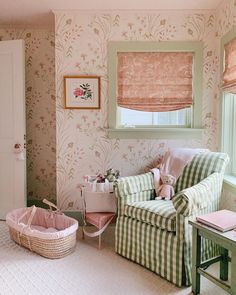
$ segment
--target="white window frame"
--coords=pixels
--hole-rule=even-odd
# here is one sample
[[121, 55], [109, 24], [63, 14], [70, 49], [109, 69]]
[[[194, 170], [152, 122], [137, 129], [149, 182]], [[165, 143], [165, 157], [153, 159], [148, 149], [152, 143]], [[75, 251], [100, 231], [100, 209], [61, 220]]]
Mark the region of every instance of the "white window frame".
[[[108, 59], [109, 97], [108, 136], [111, 138], [144, 138], [151, 139], [158, 138], [167, 139], [194, 138], [201, 139], [203, 134], [202, 123], [202, 84], [203, 62], [203, 44], [199, 41], [192, 41], [186, 42], [182, 41], [170, 42], [172, 41], [160, 42], [138, 42], [114, 41], [109, 43], [108, 48]], [[155, 126], [149, 126], [135, 127], [128, 128], [119, 126], [119, 115], [117, 103], [117, 56], [119, 52], [193, 52], [194, 56], [193, 73], [193, 108], [191, 120], [191, 124], [189, 127], [173, 126], [164, 126], [159, 127]]]

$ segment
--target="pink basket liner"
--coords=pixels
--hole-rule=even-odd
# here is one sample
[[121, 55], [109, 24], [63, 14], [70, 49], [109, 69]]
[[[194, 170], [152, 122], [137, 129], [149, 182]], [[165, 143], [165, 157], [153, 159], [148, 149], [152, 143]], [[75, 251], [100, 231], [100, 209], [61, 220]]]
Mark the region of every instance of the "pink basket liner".
[[[21, 209], [16, 209], [7, 214], [6, 221], [7, 225], [13, 228], [18, 231], [30, 236], [37, 237], [43, 239], [56, 239], [65, 237], [75, 232], [78, 228], [78, 221], [65, 215], [64, 214], [56, 213], [38, 207], [33, 218], [30, 226], [27, 226], [27, 223], [31, 214], [31, 208], [19, 208]], [[19, 220], [26, 211], [27, 213], [19, 222]]]

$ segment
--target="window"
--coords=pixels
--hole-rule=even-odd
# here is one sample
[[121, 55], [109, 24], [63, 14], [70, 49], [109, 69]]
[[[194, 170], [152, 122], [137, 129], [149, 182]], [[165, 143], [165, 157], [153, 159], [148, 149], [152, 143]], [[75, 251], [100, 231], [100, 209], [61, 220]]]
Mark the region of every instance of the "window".
[[159, 126], [166, 127], [190, 127], [191, 121], [191, 108], [186, 108], [181, 110], [166, 112], [146, 112], [134, 110], [118, 107], [118, 127], [123, 128], [146, 127], [144, 126], [155, 127]]
[[[110, 137], [129, 138], [201, 138], [202, 134], [201, 124], [202, 118], [201, 114], [202, 108], [202, 52], [203, 50], [201, 42], [110, 42], [108, 50], [109, 88], [109, 127], [108, 132]], [[167, 70], [161, 78], [157, 75], [153, 80], [152, 74], [158, 72], [162, 74], [160, 70], [163, 66], [158, 68], [158, 62], [151, 64], [149, 60], [150, 76], [152, 82], [148, 84], [149, 89], [155, 90], [155, 95], [159, 91], [159, 97], [155, 98], [153, 103], [153, 97], [151, 92], [150, 97], [146, 97], [147, 92], [143, 91], [142, 87], [146, 87], [146, 82], [149, 81], [149, 76], [145, 76], [143, 84], [138, 81], [143, 78], [142, 74], [142, 70], [136, 71], [137, 66], [132, 69], [133, 76], [126, 75], [124, 84], [120, 83], [119, 77], [124, 73], [120, 70], [118, 61], [122, 58], [126, 60], [130, 56], [144, 56], [161, 54], [165, 55], [184, 56], [179, 59], [179, 63], [185, 58], [191, 61], [191, 67], [184, 71], [185, 76], [177, 75], [173, 76], [173, 71], [169, 74]], [[164, 79], [168, 87], [171, 83], [172, 75], [174, 83], [168, 90], [162, 82]], [[133, 62], [128, 62], [123, 68], [129, 69]], [[180, 96], [174, 101], [173, 91]], [[144, 100], [150, 102], [149, 107], [143, 104]], [[145, 63], [140, 63], [140, 68], [145, 68]], [[128, 92], [130, 100], [126, 100], [127, 96]], [[155, 86], [155, 80], [163, 79], [157, 82]], [[164, 98], [160, 96], [164, 91]], [[185, 73], [190, 73], [188, 78]], [[179, 81], [181, 81], [182, 85], [178, 85]], [[176, 92], [176, 86], [180, 88]], [[141, 98], [136, 96], [141, 94]], [[135, 76], [138, 71], [139, 75]]]
[[235, 179], [227, 177], [227, 180], [236, 184], [236, 125], [236, 29], [234, 29], [229, 32], [222, 38], [221, 45], [221, 55], [222, 89], [222, 124], [221, 147], [222, 151], [227, 153], [230, 157], [230, 161], [227, 173], [235, 178]]

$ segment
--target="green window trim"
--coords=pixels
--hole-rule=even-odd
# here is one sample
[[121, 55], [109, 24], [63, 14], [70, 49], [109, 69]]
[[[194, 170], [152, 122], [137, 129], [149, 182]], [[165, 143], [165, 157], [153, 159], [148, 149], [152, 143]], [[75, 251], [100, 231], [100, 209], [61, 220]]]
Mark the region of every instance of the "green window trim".
[[[174, 139], [191, 138], [201, 139], [203, 131], [202, 126], [202, 97], [203, 63], [203, 44], [199, 41], [191, 41], [187, 42], [183, 41], [148, 42], [140, 41], [111, 41], [108, 46], [108, 57], [109, 99], [108, 134], [110, 138], [128, 138], [132, 139], [135, 138], [148, 138]], [[117, 125], [118, 112], [116, 96], [117, 82], [117, 52], [162, 52], [164, 51], [169, 52], [194, 52], [193, 81], [193, 104], [192, 125], [190, 128], [172, 127], [165, 128], [161, 127], [149, 128], [148, 126], [144, 128], [118, 128]]]
[[198, 139], [202, 139], [203, 133], [203, 129], [189, 128], [117, 128], [115, 129], [108, 129], [108, 134], [109, 138], [131, 139], [181, 139], [191, 139], [193, 138]]

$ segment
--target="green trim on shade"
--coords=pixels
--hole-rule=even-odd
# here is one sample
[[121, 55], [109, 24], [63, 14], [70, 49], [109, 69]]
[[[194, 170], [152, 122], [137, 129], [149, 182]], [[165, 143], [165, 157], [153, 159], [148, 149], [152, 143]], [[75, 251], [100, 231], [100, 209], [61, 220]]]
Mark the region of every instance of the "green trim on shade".
[[[175, 42], [171, 41], [160, 42], [138, 41], [113, 41], [108, 44], [108, 69], [109, 85], [108, 89], [109, 93], [109, 114], [108, 123], [109, 125], [108, 134], [110, 138], [152, 138], [173, 139], [186, 138], [187, 133], [188, 134], [187, 138], [201, 138], [203, 132], [196, 132], [195, 129], [200, 130], [202, 126], [202, 94], [203, 68], [203, 43], [199, 41], [190, 41], [192, 42], [178, 41]], [[119, 116], [116, 97], [117, 81], [116, 77], [117, 73], [117, 52], [162, 52], [164, 51], [176, 52], [180, 51], [183, 52], [194, 52], [193, 82], [193, 94], [194, 104], [192, 118], [192, 128], [175, 128], [171, 127], [165, 128], [146, 128], [136, 128], [132, 131], [127, 128], [117, 128], [118, 116]], [[189, 132], [186, 132], [185, 129], [189, 129]]]
[[202, 139], [203, 131], [203, 129], [183, 128], [132, 128], [120, 129], [116, 128], [118, 129], [108, 129], [108, 134], [109, 138], [133, 139], [186, 139]]

